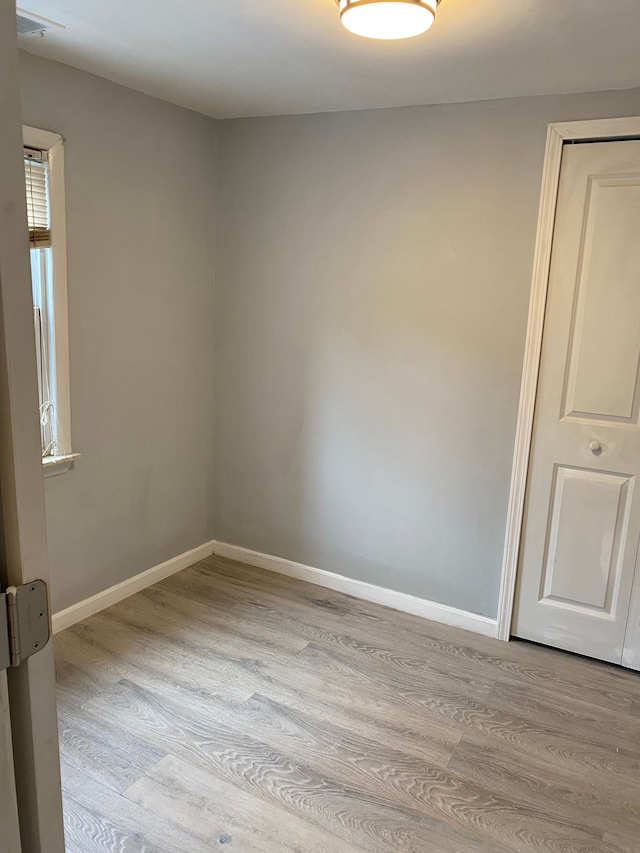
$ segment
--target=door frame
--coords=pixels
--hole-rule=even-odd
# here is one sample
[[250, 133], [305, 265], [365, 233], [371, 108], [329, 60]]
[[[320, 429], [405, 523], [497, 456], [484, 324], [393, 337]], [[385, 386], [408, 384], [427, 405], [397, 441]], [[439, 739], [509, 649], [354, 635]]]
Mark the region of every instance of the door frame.
[[496, 633], [498, 639], [508, 641], [510, 637], [514, 606], [522, 527], [541, 354], [555, 220], [563, 148], [565, 144], [578, 141], [601, 141], [640, 138], [640, 117], [617, 118], [553, 123], [548, 126], [535, 250], [527, 329], [512, 469]]
[[[0, 0], [0, 202], [0, 587], [19, 586], [38, 579], [48, 581], [48, 557], [33, 323], [24, 178], [18, 55], [14, 4]], [[64, 844], [53, 649], [52, 642], [1, 675], [0, 746], [5, 753], [10, 739], [22, 853], [64, 853]], [[6, 754], [0, 769], [6, 778], [9, 761]], [[18, 849], [14, 831], [10, 849]], [[4, 849], [5, 838], [0, 832], [0, 848]]]
[[17, 798], [15, 783], [15, 766], [13, 760], [13, 743], [10, 722], [9, 698], [6, 672], [0, 670], [0, 821], [0, 825], [4, 834], [4, 838], [0, 843], [0, 848], [8, 853], [21, 853], [21, 845]]

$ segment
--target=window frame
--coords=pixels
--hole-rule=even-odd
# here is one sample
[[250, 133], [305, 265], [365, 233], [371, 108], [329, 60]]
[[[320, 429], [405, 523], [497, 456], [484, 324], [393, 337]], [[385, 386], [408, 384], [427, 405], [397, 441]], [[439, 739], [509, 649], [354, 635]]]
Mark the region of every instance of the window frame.
[[64, 167], [64, 138], [59, 134], [23, 125], [23, 145], [46, 152], [48, 161], [53, 292], [54, 342], [56, 373], [56, 413], [61, 430], [69, 445], [70, 452], [62, 456], [42, 457], [44, 477], [64, 473], [69, 470], [80, 454], [72, 452], [69, 349], [67, 274], [66, 217]]

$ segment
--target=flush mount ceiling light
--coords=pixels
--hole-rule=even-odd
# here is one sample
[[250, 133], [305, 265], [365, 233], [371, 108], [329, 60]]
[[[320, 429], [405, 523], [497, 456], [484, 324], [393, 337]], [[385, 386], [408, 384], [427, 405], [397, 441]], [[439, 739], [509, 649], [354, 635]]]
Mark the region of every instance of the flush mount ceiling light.
[[434, 23], [437, 6], [441, 0], [337, 0], [342, 24], [352, 33], [369, 38], [389, 40], [408, 38], [424, 33]]

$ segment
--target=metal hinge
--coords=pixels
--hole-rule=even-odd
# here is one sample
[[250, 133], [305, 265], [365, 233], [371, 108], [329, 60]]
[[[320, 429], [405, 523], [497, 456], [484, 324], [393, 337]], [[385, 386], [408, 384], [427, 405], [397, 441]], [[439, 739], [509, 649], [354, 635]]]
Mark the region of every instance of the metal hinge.
[[41, 579], [16, 587], [10, 587], [0, 595], [0, 671], [7, 668], [19, 666], [21, 662], [39, 651], [46, 646], [51, 634], [51, 628], [47, 586]]

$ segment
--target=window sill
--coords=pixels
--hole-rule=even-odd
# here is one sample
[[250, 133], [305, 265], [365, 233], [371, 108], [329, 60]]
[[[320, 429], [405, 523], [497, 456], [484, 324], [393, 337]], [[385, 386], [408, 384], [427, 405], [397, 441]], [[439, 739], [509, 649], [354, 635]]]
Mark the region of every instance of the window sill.
[[42, 460], [43, 474], [45, 478], [67, 473], [70, 469], [75, 461], [80, 458], [81, 454], [77, 453], [72, 453], [68, 455], [44, 457]]

